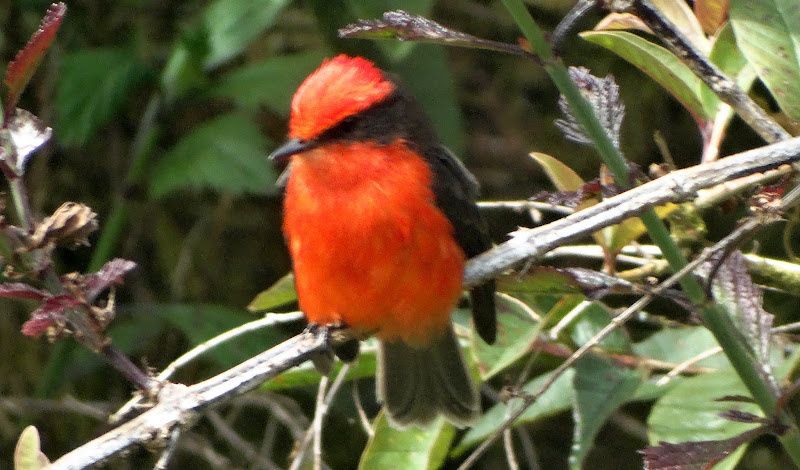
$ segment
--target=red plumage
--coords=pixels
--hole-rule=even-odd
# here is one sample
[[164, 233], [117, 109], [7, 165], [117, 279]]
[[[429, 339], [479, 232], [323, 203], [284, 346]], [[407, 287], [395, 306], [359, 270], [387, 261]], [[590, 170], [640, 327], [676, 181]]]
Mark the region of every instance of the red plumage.
[[[363, 338], [373, 334], [382, 342], [379, 375], [381, 396], [393, 421], [400, 424], [425, 424], [441, 413], [459, 425], [473, 421], [479, 411], [479, 400], [451, 326], [450, 315], [460, 297], [465, 259], [490, 245], [474, 202], [474, 180], [453, 156], [439, 144], [425, 116], [404, 89], [365, 59], [340, 56], [328, 61], [306, 79], [293, 97], [289, 136], [293, 139], [275, 152], [272, 157], [291, 157], [290, 175], [286, 187], [284, 229], [293, 261], [300, 308], [312, 324], [344, 324]], [[494, 338], [493, 283], [472, 291], [478, 333], [491, 342]]]

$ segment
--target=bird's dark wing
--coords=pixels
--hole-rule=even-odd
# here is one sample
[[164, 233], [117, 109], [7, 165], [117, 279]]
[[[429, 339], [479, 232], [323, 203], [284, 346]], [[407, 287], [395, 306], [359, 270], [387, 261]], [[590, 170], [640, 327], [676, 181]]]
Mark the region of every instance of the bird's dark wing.
[[[491, 248], [491, 242], [486, 224], [476, 205], [479, 189], [476, 179], [456, 157], [445, 147], [441, 145], [424, 149], [434, 173], [433, 188], [437, 206], [446, 216], [453, 226], [456, 240], [469, 259]], [[490, 344], [494, 343], [496, 336], [496, 316], [494, 295], [496, 287], [493, 279], [471, 289], [470, 294], [472, 303], [473, 319], [476, 330], [484, 341]]]

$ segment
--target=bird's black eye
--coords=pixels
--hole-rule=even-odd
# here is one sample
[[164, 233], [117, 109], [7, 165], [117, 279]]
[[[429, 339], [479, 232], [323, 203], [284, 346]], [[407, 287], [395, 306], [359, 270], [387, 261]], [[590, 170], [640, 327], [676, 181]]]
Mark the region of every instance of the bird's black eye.
[[350, 116], [345, 118], [329, 129], [323, 132], [317, 140], [321, 141], [344, 140], [352, 139], [357, 131], [358, 123], [358, 119], [354, 116]]

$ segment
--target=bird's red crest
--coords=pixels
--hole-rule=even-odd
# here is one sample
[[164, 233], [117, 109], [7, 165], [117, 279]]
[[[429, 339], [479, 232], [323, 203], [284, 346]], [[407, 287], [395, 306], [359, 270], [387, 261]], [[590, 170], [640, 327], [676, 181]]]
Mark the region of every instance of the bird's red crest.
[[394, 86], [372, 62], [360, 57], [349, 57], [345, 55], [340, 55], [325, 62], [300, 85], [292, 100], [289, 136], [293, 138], [312, 139], [344, 119], [368, 108], [384, 99], [392, 93]]

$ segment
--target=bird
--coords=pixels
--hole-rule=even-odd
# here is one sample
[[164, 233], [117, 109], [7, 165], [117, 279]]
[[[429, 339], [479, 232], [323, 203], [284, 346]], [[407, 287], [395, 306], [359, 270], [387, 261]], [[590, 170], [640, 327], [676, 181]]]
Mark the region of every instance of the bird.
[[[480, 415], [480, 398], [453, 329], [451, 314], [461, 298], [465, 261], [492, 247], [487, 227], [477, 207], [478, 183], [464, 165], [441, 143], [420, 104], [398, 79], [380, 69], [370, 60], [355, 56], [340, 55], [326, 60], [302, 82], [291, 100], [288, 139], [270, 155], [270, 160], [288, 162], [283, 208], [283, 229], [293, 267], [299, 307], [310, 324], [345, 326], [360, 340], [374, 335], [378, 340], [377, 394], [393, 427], [427, 426], [440, 415], [460, 428], [474, 423]], [[470, 289], [473, 324], [479, 336], [489, 345], [496, 339], [495, 281], [491, 280]], [[358, 353], [358, 341], [354, 351], [339, 350], [341, 359], [352, 360]]]

